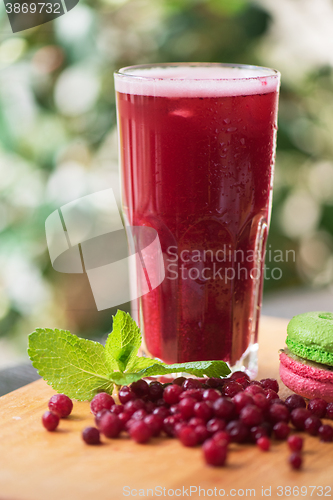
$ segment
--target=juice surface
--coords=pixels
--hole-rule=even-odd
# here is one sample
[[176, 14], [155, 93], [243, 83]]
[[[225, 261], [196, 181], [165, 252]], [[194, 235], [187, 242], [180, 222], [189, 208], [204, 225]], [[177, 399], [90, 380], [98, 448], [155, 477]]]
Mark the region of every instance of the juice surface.
[[259, 274], [263, 264], [260, 258], [264, 251], [271, 203], [278, 91], [247, 95], [203, 96], [142, 95], [117, 92], [123, 191], [123, 208], [128, 224], [135, 226], [149, 226], [157, 230], [163, 251], [166, 277], [158, 287], [139, 299], [140, 320], [149, 353], [168, 363], [215, 359], [223, 359], [233, 365], [239, 360], [256, 336], [262, 289], [262, 278]]

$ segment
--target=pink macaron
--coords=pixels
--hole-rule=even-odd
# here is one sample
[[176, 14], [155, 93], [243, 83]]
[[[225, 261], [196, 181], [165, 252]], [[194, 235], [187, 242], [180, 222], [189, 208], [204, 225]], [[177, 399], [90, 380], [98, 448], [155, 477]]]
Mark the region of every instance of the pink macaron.
[[303, 359], [292, 353], [287, 349], [283, 349], [280, 354], [280, 377], [283, 383], [294, 392], [306, 398], [312, 399], [315, 398], [321, 398], [328, 402], [333, 402], [333, 367], [324, 365], [311, 361]]
[[287, 348], [281, 351], [280, 356], [280, 376], [283, 383], [297, 394], [310, 399], [315, 398], [321, 398], [329, 402], [333, 402], [333, 313], [325, 311], [318, 311], [300, 314], [292, 318], [287, 327], [287, 336], [286, 340]]

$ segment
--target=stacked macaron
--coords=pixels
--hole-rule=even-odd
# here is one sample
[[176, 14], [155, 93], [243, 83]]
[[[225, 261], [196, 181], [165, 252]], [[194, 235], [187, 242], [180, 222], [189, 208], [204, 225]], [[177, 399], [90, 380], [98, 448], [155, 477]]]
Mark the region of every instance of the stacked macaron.
[[329, 402], [333, 402], [333, 313], [327, 312], [310, 312], [295, 316], [289, 323], [287, 329], [287, 340], [286, 338], [287, 349], [283, 349], [280, 354], [280, 376], [283, 383], [293, 391], [302, 396], [310, 399], [317, 398], [321, 398]]

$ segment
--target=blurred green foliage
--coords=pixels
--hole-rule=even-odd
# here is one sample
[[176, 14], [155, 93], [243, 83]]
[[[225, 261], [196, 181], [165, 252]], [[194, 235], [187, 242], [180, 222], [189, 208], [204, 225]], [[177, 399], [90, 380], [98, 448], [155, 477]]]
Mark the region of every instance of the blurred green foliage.
[[[271, 39], [271, 29], [274, 24], [274, 11], [262, 7], [265, 3], [238, 0], [113, 0], [82, 1], [71, 12], [51, 23], [13, 35], [10, 31], [3, 4], [0, 10], [0, 63], [2, 67], [0, 85], [0, 228], [1, 234], [0, 257], [0, 335], [11, 334], [19, 339], [39, 325], [64, 327], [86, 336], [102, 335], [110, 328], [110, 311], [99, 313], [95, 310], [89, 286], [83, 277], [56, 273], [51, 267], [46, 245], [44, 224], [48, 215], [64, 203], [117, 182], [117, 148], [113, 72], [123, 66], [140, 63], [186, 61], [229, 62], [265, 65], [272, 64], [265, 46]], [[314, 65], [295, 82], [286, 68], [282, 81], [275, 190], [271, 228], [268, 244], [270, 249], [296, 250], [296, 261], [279, 263], [284, 275], [278, 280], [267, 280], [266, 291], [306, 283], [317, 286], [330, 284], [333, 279], [333, 112], [333, 73], [330, 65]]]

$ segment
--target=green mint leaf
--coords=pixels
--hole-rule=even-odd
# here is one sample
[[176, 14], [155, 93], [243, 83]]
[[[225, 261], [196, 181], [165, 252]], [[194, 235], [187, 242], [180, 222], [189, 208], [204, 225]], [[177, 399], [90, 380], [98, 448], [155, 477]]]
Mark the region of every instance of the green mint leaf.
[[138, 370], [141, 366], [143, 368], [138, 371], [132, 370], [135, 372], [127, 373], [114, 372], [109, 376], [116, 385], [127, 385], [146, 377], [164, 375], [181, 372], [186, 373], [200, 377], [205, 375], [209, 377], [225, 377], [230, 373], [230, 369], [225, 362], [219, 360], [215, 361], [210, 361], [192, 362], [166, 365], [161, 362], [151, 359], [138, 357], [136, 367]]
[[153, 365], [164, 365], [162, 361], [157, 361], [159, 360], [143, 357], [139, 357], [137, 356], [130, 365], [128, 365], [126, 372], [132, 372], [136, 373]]
[[97, 392], [105, 392], [112, 393], [113, 385], [106, 360], [103, 346], [99, 343], [77, 337], [66, 330], [38, 329], [29, 335], [29, 344], [28, 353], [33, 365], [41, 376], [56, 390], [78, 400], [91, 400]]
[[155, 364], [138, 372], [138, 375], [141, 375], [141, 378], [152, 376], [183, 372], [196, 376], [201, 377], [205, 375], [209, 377], [225, 377], [231, 372], [227, 364], [220, 360], [216, 360], [210, 361], [191, 362], [168, 365], [162, 364]]
[[129, 373], [117, 372], [113, 372], [111, 375], [112, 380], [115, 384], [120, 386], [127, 385], [128, 385], [141, 379], [143, 377], [138, 373]]
[[141, 338], [140, 329], [128, 313], [118, 310], [113, 321], [113, 330], [109, 335], [105, 347], [105, 357], [111, 370], [120, 370], [121, 372], [125, 371], [127, 366], [134, 362], [141, 344]]

